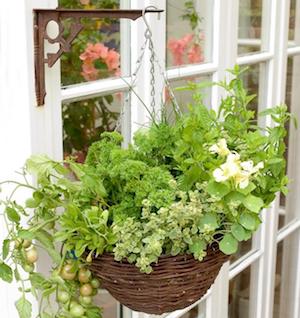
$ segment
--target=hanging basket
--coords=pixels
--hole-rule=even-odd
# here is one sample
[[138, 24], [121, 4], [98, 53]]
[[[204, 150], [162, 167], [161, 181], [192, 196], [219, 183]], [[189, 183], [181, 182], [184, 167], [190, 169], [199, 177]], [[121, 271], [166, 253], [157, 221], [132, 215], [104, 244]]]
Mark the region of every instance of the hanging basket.
[[101, 279], [103, 288], [107, 289], [112, 296], [122, 304], [133, 310], [150, 314], [162, 314], [184, 308], [194, 303], [204, 296], [215, 280], [223, 263], [227, 261], [228, 257], [218, 250], [210, 247], [207, 252], [207, 256], [200, 262], [194, 259], [192, 255], [165, 256], [161, 256], [157, 264], [152, 264], [153, 272], [149, 274], [142, 273], [134, 264], [130, 264], [126, 261], [120, 262], [115, 261], [113, 255], [106, 253], [93, 260], [90, 268], [96, 277]]

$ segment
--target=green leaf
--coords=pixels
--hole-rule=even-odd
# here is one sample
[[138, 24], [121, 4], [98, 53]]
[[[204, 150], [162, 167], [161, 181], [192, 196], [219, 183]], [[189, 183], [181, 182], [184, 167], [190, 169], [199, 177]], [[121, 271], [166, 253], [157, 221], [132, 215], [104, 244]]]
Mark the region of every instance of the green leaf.
[[226, 203], [230, 205], [236, 206], [236, 207], [240, 205], [243, 201], [245, 197], [242, 193], [235, 191], [233, 192], [231, 192], [224, 198]]
[[53, 168], [54, 164], [56, 164], [55, 162], [50, 159], [47, 155], [43, 154], [38, 154], [40, 155], [34, 155], [29, 158], [26, 162], [26, 167], [29, 173], [40, 175], [44, 174], [49, 175], [49, 174]]
[[217, 197], [215, 198], [221, 199], [230, 192], [230, 190], [228, 186], [223, 183], [220, 183], [213, 181], [207, 185], [207, 189], [206, 189], [208, 193], [212, 196]]
[[9, 253], [10, 241], [11, 240], [6, 239], [3, 241], [2, 250], [2, 257], [4, 261], [7, 257]]
[[249, 195], [244, 199], [243, 203], [246, 208], [255, 213], [259, 213], [263, 207], [264, 205], [264, 201], [260, 198], [253, 195]]
[[51, 315], [46, 312], [42, 312], [41, 314], [41, 318], [52, 318], [52, 315]]
[[44, 247], [48, 254], [57, 265], [59, 265], [61, 261], [61, 257], [59, 253], [55, 248], [53, 241], [53, 236], [52, 236], [46, 231], [41, 229], [36, 232], [36, 238], [43, 246]]
[[9, 266], [4, 263], [3, 263], [1, 264], [0, 265], [0, 278], [4, 281], [10, 283], [12, 282], [13, 278], [13, 274], [12, 270]]
[[189, 250], [191, 253], [198, 254], [202, 252], [206, 247], [206, 244], [204, 240], [198, 240], [194, 242], [190, 245], [189, 246]]
[[90, 307], [86, 313], [87, 318], [97, 318], [102, 317], [101, 313], [101, 309], [97, 307], [92, 307], [91, 309]]
[[31, 303], [27, 300], [26, 300], [24, 296], [18, 300], [15, 304], [16, 307], [20, 318], [31, 318], [32, 311], [32, 307]]
[[31, 273], [29, 278], [30, 278], [31, 283], [33, 287], [40, 290], [45, 290], [43, 289], [49, 288], [51, 287], [51, 283], [48, 282], [41, 274], [32, 272], [34, 273]]
[[246, 195], [247, 195], [253, 191], [256, 187], [256, 185], [252, 182], [250, 182], [248, 186], [246, 188], [242, 189], [238, 187], [237, 190], [238, 192], [243, 194]]
[[246, 229], [251, 231], [255, 231], [257, 226], [257, 221], [255, 215], [248, 213], [244, 212], [240, 217], [239, 223]]
[[218, 223], [218, 219], [217, 219], [216, 215], [215, 215], [211, 213], [207, 213], [201, 218], [199, 223], [198, 226], [200, 230], [203, 230], [208, 228], [212, 231], [218, 228], [219, 227]]
[[20, 217], [17, 211], [14, 209], [10, 207], [7, 207], [5, 210], [7, 216], [9, 220], [13, 222], [18, 223], [20, 222]]
[[18, 237], [22, 239], [31, 240], [35, 238], [35, 234], [31, 232], [28, 230], [19, 230], [18, 233]]
[[238, 249], [238, 241], [230, 234], [225, 234], [223, 238], [219, 243], [219, 247], [222, 252], [227, 255], [230, 255], [236, 253]]
[[20, 281], [21, 277], [20, 278], [20, 274], [17, 267], [14, 269], [14, 276], [16, 281]]
[[244, 241], [246, 238], [246, 232], [244, 228], [239, 224], [233, 224], [231, 227], [231, 232], [234, 237], [239, 241]]
[[25, 203], [26, 207], [31, 208], [35, 208], [39, 205], [39, 201], [38, 203], [34, 198], [31, 198], [27, 199]]
[[267, 164], [269, 164], [269, 165], [281, 163], [285, 160], [282, 158], [273, 158], [269, 160], [268, 159]]

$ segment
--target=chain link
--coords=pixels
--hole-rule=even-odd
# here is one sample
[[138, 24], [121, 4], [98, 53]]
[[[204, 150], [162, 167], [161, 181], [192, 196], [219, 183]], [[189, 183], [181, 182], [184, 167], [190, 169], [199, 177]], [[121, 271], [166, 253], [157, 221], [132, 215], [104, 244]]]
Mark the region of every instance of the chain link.
[[[136, 66], [135, 70], [132, 74], [130, 84], [125, 79], [121, 77], [129, 87], [129, 92], [131, 91], [135, 93], [134, 88], [138, 77], [137, 76], [142, 65], [147, 47], [149, 48], [150, 54], [150, 82], [151, 90], [150, 88], [151, 101], [150, 105], [151, 105], [152, 118], [156, 117], [155, 116], [155, 107], [156, 103], [155, 99], [156, 95], [155, 67], [156, 63], [160, 74], [164, 80], [165, 87], [168, 91], [171, 100], [175, 108], [173, 109], [179, 114], [182, 112], [177, 102], [174, 92], [166, 75], [166, 73], [160, 64], [159, 59], [155, 51], [152, 36], [152, 32], [150, 27], [145, 17], [145, 13], [147, 9], [150, 9], [150, 7], [146, 7], [143, 14], [143, 19], [146, 26], [146, 29], [144, 34], [145, 40], [140, 50], [140, 54], [136, 62]], [[130, 94], [128, 93], [121, 107], [120, 115], [118, 119], [116, 124], [115, 131], [119, 129], [121, 125], [125, 110], [125, 105], [128, 105], [130, 100]], [[156, 7], [151, 6], [152, 9]]]
[[123, 103], [121, 103], [121, 108], [119, 117], [116, 123], [116, 125], [114, 130], [116, 131], [120, 129], [122, 122], [123, 117], [124, 119], [125, 111], [125, 106], [129, 104], [130, 100], [130, 96], [129, 92], [133, 90], [134, 87], [136, 83], [137, 77], [137, 76], [142, 65], [147, 46], [149, 39], [145, 36], [145, 41], [141, 47], [140, 52], [141, 52], [137, 59], [136, 63], [136, 67], [133, 73], [132, 74], [130, 83], [128, 83], [122, 76], [121, 78], [129, 87], [129, 91], [126, 95], [126, 98], [125, 98]]

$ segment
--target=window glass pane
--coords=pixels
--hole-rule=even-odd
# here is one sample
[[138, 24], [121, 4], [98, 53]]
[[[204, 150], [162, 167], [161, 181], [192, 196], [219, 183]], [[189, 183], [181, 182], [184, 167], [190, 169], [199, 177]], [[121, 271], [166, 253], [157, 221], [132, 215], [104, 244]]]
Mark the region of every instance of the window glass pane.
[[238, 40], [238, 54], [241, 55], [256, 52], [261, 50], [262, 26], [262, 15], [263, 9], [262, 4], [262, 0], [239, 0], [239, 17]]
[[[204, 104], [210, 109], [211, 94], [211, 90], [209, 86], [211, 81], [211, 76], [207, 75], [208, 76], [204, 76], [192, 77], [183, 79], [179, 79], [171, 82], [171, 87], [175, 96], [176, 100], [182, 111], [187, 111], [187, 105], [195, 102], [193, 97], [197, 94], [201, 94], [203, 99]], [[170, 101], [170, 97], [168, 94], [166, 97], [166, 101]]]
[[187, 64], [197, 64], [211, 61], [212, 37], [212, 30], [213, 0], [195, 0], [189, 1], [167, 0], [167, 67], [174, 67]]
[[242, 272], [230, 281], [229, 292], [229, 311], [228, 318], [249, 318], [250, 298], [251, 292], [250, 292], [252, 280], [254, 279], [253, 274], [254, 267], [257, 264], [255, 264], [248, 267]]
[[124, 92], [112, 95], [108, 95], [82, 101], [63, 104], [62, 108], [63, 124], [63, 128], [64, 156], [66, 157], [71, 155], [76, 157], [79, 162], [84, 161], [87, 151], [87, 150], [91, 143], [99, 139], [100, 134], [105, 131], [113, 131], [119, 118], [120, 111], [123, 100]]
[[292, 317], [291, 308], [289, 305], [294, 297], [294, 293], [293, 286], [296, 279], [295, 275], [299, 272], [299, 264], [297, 264], [297, 251], [299, 247], [299, 232], [296, 232], [278, 244], [277, 251], [276, 272], [274, 280], [275, 286], [273, 317], [274, 318]]
[[100, 291], [96, 298], [95, 299], [95, 303], [100, 307], [103, 309], [102, 316], [104, 318], [118, 318], [119, 304], [106, 290], [100, 290]]
[[[63, 86], [106, 78], [120, 76], [120, 74], [125, 75], [121, 67], [120, 42], [120, 20], [108, 19], [81, 19], [84, 28], [73, 42], [71, 52], [63, 54], [61, 58], [61, 82]], [[60, 7], [67, 8], [99, 9], [102, 8], [119, 8], [119, 0], [59, 0]], [[64, 38], [67, 39], [70, 34], [72, 26], [75, 21], [72, 19], [67, 19], [63, 21], [64, 31]]]
[[[263, 96], [260, 95], [261, 90], [262, 91], [264, 83], [265, 82], [263, 77], [265, 73], [264, 70], [265, 64], [263, 63], [259, 63], [257, 64], [249, 65], [247, 71], [242, 74], [242, 78], [243, 80], [244, 86], [248, 92], [249, 95], [256, 95], [248, 105], [248, 109], [254, 110], [256, 114], [255, 118], [257, 119], [257, 114], [260, 110], [260, 105], [264, 105], [262, 100]], [[246, 67], [248, 66], [242, 66], [242, 68]]]
[[[281, 208], [279, 216], [279, 229], [294, 219], [296, 212], [293, 206], [287, 201], [291, 199], [295, 196], [295, 191], [297, 191], [293, 185], [293, 177], [296, 171], [295, 164], [298, 160], [297, 155], [296, 148], [298, 140], [296, 135], [297, 131], [295, 128], [293, 121], [286, 125], [288, 132], [285, 141], [287, 148], [286, 154], [287, 164], [288, 165], [287, 170], [289, 174], [291, 181], [289, 187], [290, 190], [286, 198], [282, 193], [280, 196], [280, 202]], [[298, 87], [300, 79], [300, 74], [299, 70], [300, 64], [300, 56], [293, 57], [289, 57], [288, 60], [287, 70], [286, 91], [286, 105], [288, 106], [288, 110], [296, 116], [298, 116], [297, 113], [299, 98]]]
[[249, 239], [251, 240], [240, 242], [239, 244], [237, 253], [233, 254], [230, 258], [230, 263], [233, 263], [243, 256], [245, 255], [252, 250], [252, 239]]
[[185, 314], [182, 316], [180, 317], [183, 318], [205, 318], [206, 316], [206, 303], [207, 302], [203, 301], [198, 305], [196, 306], [191, 309]]
[[[296, 8], [296, 0], [289, 0], [291, 1], [290, 6], [289, 27], [289, 38], [288, 36], [289, 41], [294, 41], [295, 39], [295, 32]], [[294, 44], [289, 42], [290, 46], [292, 44]]]

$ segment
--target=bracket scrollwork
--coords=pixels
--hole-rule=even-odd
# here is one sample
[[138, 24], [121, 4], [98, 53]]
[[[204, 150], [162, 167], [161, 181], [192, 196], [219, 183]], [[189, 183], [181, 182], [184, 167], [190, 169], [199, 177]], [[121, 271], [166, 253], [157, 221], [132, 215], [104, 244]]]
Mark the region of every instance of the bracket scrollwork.
[[[145, 11], [141, 10], [115, 10], [111, 9], [95, 10], [65, 9], [34, 9], [34, 46], [35, 68], [35, 83], [37, 103], [38, 107], [44, 105], [46, 93], [45, 82], [45, 64], [51, 67], [56, 63], [63, 53], [71, 51], [72, 44], [76, 37], [85, 28], [80, 19], [87, 18], [109, 18], [118, 19], [125, 18], [135, 20], [140, 17], [145, 13], [161, 13], [163, 10], [150, 9]], [[59, 44], [59, 50], [55, 53], [47, 53], [47, 57], [45, 57], [44, 41], [46, 40], [52, 44]], [[56, 22], [58, 26], [58, 35], [54, 38], [50, 37], [47, 31], [47, 26], [50, 21]], [[73, 22], [70, 26], [69, 34], [67, 38], [63, 37], [64, 33], [63, 19], [73, 18]]]

